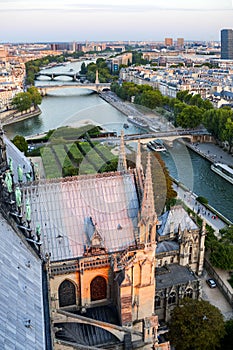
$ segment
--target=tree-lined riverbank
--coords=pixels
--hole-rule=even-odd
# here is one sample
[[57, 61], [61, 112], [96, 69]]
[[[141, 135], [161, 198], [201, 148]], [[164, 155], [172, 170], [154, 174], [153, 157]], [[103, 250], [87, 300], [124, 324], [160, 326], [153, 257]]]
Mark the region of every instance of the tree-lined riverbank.
[[31, 107], [30, 111], [20, 112], [16, 110], [11, 110], [0, 113], [0, 120], [3, 126], [6, 125], [14, 124], [24, 120], [38, 116], [41, 114], [41, 109], [37, 106], [35, 107]]

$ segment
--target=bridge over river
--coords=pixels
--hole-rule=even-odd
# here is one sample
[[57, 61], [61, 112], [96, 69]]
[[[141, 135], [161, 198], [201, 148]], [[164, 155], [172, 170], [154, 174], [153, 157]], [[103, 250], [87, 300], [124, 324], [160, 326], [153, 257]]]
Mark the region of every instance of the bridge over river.
[[[146, 144], [151, 141], [158, 139], [160, 139], [166, 141], [172, 145], [173, 141], [181, 138], [185, 139], [189, 139], [191, 143], [200, 142], [213, 142], [211, 134], [209, 134], [206, 130], [200, 129], [196, 130], [190, 129], [184, 130], [186, 129], [181, 129], [183, 130], [177, 130], [163, 131], [151, 133], [137, 134], [124, 135], [124, 141], [127, 143], [131, 142], [135, 142], [139, 140], [142, 144]], [[120, 136], [117, 137], [113, 136], [114, 137], [110, 136], [111, 137], [95, 138], [95, 140], [109, 140], [118, 142], [120, 140]]]
[[72, 78], [72, 81], [76, 81], [80, 79], [86, 80], [86, 76], [85, 74], [81, 74], [78, 72], [71, 71], [67, 72], [45, 72], [41, 71], [35, 75], [35, 78], [36, 80], [41, 77], [46, 77], [50, 78], [50, 80], [54, 81], [56, 78], [61, 77], [68, 77]]
[[51, 85], [47, 84], [39, 85], [36, 86], [42, 96], [46, 96], [49, 92], [56, 90], [63, 89], [71, 88], [88, 89], [95, 92], [99, 93], [105, 90], [110, 90], [110, 83], [70, 83], [70, 84], [66, 82], [63, 83], [59, 82], [56, 84]]

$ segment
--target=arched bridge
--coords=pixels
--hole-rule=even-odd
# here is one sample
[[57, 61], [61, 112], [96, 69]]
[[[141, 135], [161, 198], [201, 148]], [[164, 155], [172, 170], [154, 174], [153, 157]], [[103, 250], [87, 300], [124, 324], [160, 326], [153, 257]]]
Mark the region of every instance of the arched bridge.
[[129, 135], [125, 135], [124, 139], [125, 139], [126, 144], [128, 142], [136, 141], [140, 140], [141, 143], [146, 145], [148, 142], [153, 141], [157, 139], [160, 139], [167, 143], [168, 145], [172, 146], [173, 142], [178, 139], [188, 139], [191, 143], [200, 142], [213, 142], [212, 137], [208, 132], [204, 131], [196, 131], [192, 130], [180, 131], [176, 130], [178, 131], [173, 131], [157, 132], [152, 134], [148, 133], [149, 134]]
[[49, 77], [52, 81], [59, 77], [64, 77], [64, 76], [72, 78], [73, 81], [76, 81], [80, 79], [86, 79], [86, 75], [81, 74], [78, 72], [40, 72], [36, 74], [35, 77], [36, 81], [39, 77]]
[[[127, 143], [136, 142], [140, 139], [140, 143], [145, 145], [149, 143], [147, 142], [153, 141], [157, 139], [160, 139], [166, 142], [171, 145], [172, 145], [173, 141], [177, 140], [178, 139], [189, 139], [190, 143], [201, 142], [213, 142], [212, 135], [210, 134], [205, 130], [199, 129], [201, 130], [189, 130], [191, 129], [184, 130], [180, 130], [176, 129], [178, 130], [172, 130], [168, 131], [148, 133], [140, 134], [136, 134], [124, 135], [124, 142]], [[113, 141], [119, 142], [120, 138], [120, 136], [116, 137], [112, 136], [114, 137], [111, 137], [111, 141], [115, 142]], [[96, 138], [92, 140], [99, 140], [102, 138]], [[101, 140], [106, 140], [106, 137]]]
[[46, 85], [36, 86], [42, 96], [46, 96], [49, 92], [60, 89], [69, 88], [77, 88], [88, 89], [94, 91], [98, 93], [102, 92], [104, 90], [110, 90], [110, 83], [75, 83], [71, 84], [67, 84], [51, 85]]

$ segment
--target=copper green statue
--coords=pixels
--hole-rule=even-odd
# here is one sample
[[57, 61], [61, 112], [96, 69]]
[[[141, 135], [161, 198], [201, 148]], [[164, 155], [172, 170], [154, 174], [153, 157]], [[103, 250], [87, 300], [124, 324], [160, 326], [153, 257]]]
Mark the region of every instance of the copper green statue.
[[23, 170], [19, 164], [17, 167], [18, 178], [18, 182], [22, 182], [23, 180]]
[[9, 159], [9, 168], [11, 173], [13, 174], [13, 161], [11, 157]]
[[30, 201], [31, 200], [27, 199], [26, 204], [26, 218], [27, 222], [30, 222], [31, 220], [31, 212]]
[[16, 203], [16, 204], [18, 208], [21, 207], [21, 202], [22, 204], [21, 199], [21, 191], [19, 187], [16, 187], [15, 191]]
[[7, 172], [5, 176], [5, 180], [4, 180], [7, 187], [8, 192], [11, 193], [12, 191], [12, 177], [10, 173], [11, 172]]

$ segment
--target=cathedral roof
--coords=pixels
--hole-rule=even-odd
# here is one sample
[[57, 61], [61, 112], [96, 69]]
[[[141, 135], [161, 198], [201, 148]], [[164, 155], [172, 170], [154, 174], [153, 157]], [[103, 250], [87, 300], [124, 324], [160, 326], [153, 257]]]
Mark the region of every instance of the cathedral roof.
[[116, 172], [114, 173], [109, 173], [86, 176], [79, 176], [68, 178], [49, 180], [42, 180], [39, 182], [26, 185], [23, 190], [23, 194], [24, 212], [27, 199], [30, 199], [31, 209], [31, 227], [34, 228], [39, 224], [41, 228], [41, 240], [43, 243], [42, 248], [45, 253], [49, 253], [52, 261], [67, 259], [83, 256], [84, 248], [88, 243], [89, 245], [96, 227], [102, 238], [104, 246], [108, 252], [124, 249], [129, 245], [135, 242], [134, 232], [137, 227], [138, 220], [137, 219], [139, 206], [133, 174], [129, 173], [122, 174]]
[[198, 280], [198, 279], [195, 275], [188, 267], [179, 265], [177, 264], [171, 264], [164, 267], [163, 267], [156, 269], [156, 289], [159, 290], [181, 284], [186, 284], [193, 281]]
[[24, 350], [39, 349], [46, 349], [45, 342], [44, 315], [42, 297], [42, 273], [41, 260], [26, 246], [22, 240], [0, 214], [0, 275], [1, 279], [0, 300], [0, 349], [26, 349]]
[[174, 241], [161, 241], [163, 242], [158, 242], [157, 245], [156, 250], [156, 254], [168, 252], [175, 251], [179, 251], [179, 246], [178, 242]]
[[159, 220], [160, 224], [157, 230], [158, 235], [161, 236], [169, 235], [171, 231], [171, 225], [174, 226], [174, 234], [178, 233], [179, 228], [179, 226], [182, 231], [185, 229], [189, 230], [193, 230], [198, 229], [198, 227], [195, 222], [191, 219], [187, 212], [186, 212], [182, 206], [175, 206], [169, 211], [160, 216], [158, 220]]

